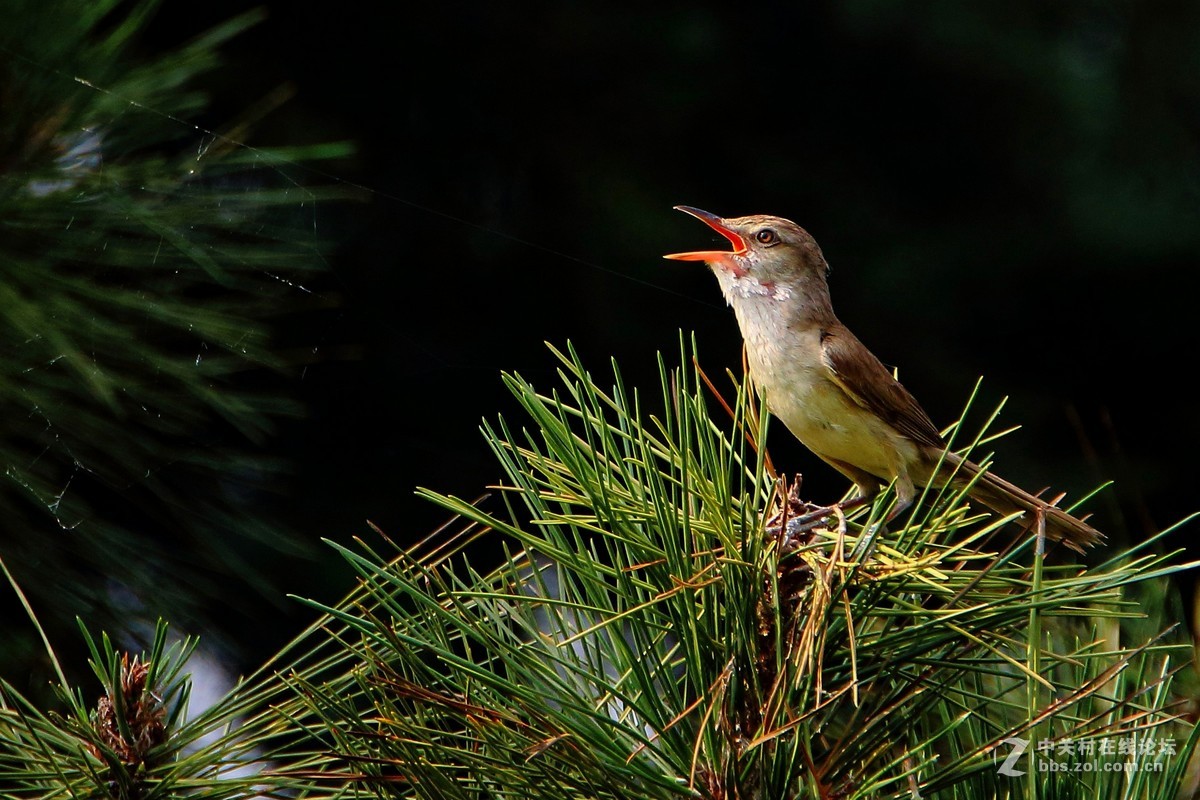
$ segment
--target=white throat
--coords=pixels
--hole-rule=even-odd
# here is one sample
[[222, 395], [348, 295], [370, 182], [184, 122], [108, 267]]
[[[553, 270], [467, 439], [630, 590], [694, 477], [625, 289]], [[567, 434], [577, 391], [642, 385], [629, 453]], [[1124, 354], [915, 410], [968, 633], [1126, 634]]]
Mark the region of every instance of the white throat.
[[772, 352], [783, 342], [787, 340], [787, 330], [793, 291], [787, 286], [771, 283], [765, 283], [748, 274], [738, 275], [720, 267], [713, 269], [727, 302], [733, 309], [749, 354], [769, 359]]

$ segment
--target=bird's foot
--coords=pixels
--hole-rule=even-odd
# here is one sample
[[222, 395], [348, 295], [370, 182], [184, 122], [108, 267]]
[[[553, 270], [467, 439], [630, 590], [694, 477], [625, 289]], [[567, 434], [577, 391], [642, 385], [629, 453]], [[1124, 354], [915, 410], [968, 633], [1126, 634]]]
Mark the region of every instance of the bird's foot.
[[861, 497], [828, 506], [821, 506], [803, 501], [799, 497], [800, 480], [798, 476], [790, 485], [781, 477], [781, 491], [782, 503], [767, 520], [765, 531], [767, 536], [779, 542], [781, 551], [786, 552], [796, 549], [807, 542], [809, 534], [830, 518], [862, 506], [868, 502], [869, 498]]
[[796, 536], [811, 531], [827, 520], [837, 515], [839, 511], [843, 513], [856, 509], [867, 503], [866, 498], [856, 498], [827, 506], [811, 506], [807, 512], [788, 520], [786, 524], [786, 529], [788, 536]]

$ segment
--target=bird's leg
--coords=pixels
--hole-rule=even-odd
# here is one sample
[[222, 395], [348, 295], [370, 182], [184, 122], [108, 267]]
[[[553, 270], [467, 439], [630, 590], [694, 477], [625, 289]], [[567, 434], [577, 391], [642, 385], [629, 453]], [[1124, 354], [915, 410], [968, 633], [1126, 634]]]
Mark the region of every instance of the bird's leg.
[[902, 471], [898, 475], [895, 481], [895, 489], [897, 501], [894, 507], [883, 522], [890, 522], [902, 513], [912, 505], [916, 496], [916, 490], [913, 482], [906, 472]]
[[877, 537], [881, 534], [887, 534], [887, 524], [898, 516], [912, 505], [915, 499], [916, 493], [913, 482], [906, 472], [902, 470], [898, 474], [894, 484], [897, 500], [895, 505], [885, 518], [870, 526], [859, 540], [851, 554], [851, 559], [857, 561], [868, 557], [874, 550]]

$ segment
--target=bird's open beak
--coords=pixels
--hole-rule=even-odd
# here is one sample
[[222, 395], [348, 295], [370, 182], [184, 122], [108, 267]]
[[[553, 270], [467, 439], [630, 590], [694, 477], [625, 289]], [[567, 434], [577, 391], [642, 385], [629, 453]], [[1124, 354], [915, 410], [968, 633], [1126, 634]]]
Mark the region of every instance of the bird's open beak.
[[692, 207], [680, 205], [674, 208], [699, 219], [715, 230], [731, 242], [734, 248], [733, 252], [721, 251], [701, 251], [678, 253], [665, 255], [664, 258], [676, 260], [716, 262], [724, 261], [731, 255], [741, 255], [748, 251], [748, 247], [742, 236], [726, 227], [722, 218], [708, 212]]

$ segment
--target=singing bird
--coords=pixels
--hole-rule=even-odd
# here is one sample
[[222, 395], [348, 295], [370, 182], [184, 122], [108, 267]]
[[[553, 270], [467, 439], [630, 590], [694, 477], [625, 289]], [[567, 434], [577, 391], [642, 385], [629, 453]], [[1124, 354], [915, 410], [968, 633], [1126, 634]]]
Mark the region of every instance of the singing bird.
[[757, 215], [726, 219], [690, 206], [675, 206], [716, 230], [732, 244], [732, 251], [705, 251], [670, 254], [667, 259], [707, 262], [735, 314], [744, 340], [751, 380], [767, 408], [811, 451], [855, 483], [862, 500], [873, 498], [882, 486], [894, 481], [898, 501], [893, 516], [911, 505], [918, 486], [971, 483], [970, 498], [1003, 515], [1020, 512], [1044, 517], [1046, 536], [1080, 552], [1104, 538], [1100, 532], [1077, 518], [947, 450], [939, 431], [915, 399], [835, 315], [830, 298], [827, 263], [815, 240], [801, 226], [780, 217]]

